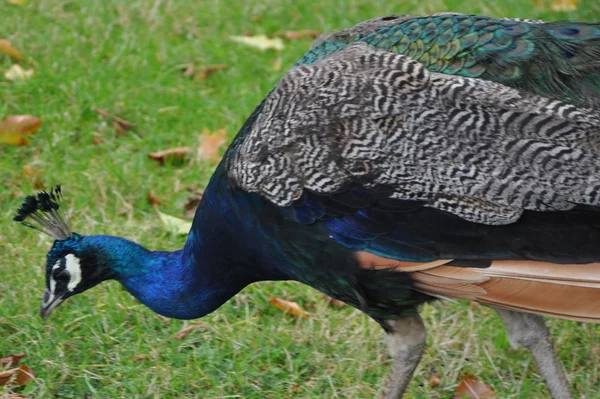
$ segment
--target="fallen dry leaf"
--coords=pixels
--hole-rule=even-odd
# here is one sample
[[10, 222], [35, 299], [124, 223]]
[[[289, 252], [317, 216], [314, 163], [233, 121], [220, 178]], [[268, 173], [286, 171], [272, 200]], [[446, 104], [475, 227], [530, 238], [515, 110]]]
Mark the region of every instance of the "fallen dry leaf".
[[[550, 8], [554, 11], [561, 12], [568, 12], [577, 10], [580, 0], [550, 0]], [[537, 7], [541, 9], [546, 9], [547, 1], [543, 0], [532, 0], [533, 4]]]
[[5, 54], [8, 55], [16, 60], [20, 61], [23, 60], [23, 56], [21, 52], [13, 47], [10, 41], [5, 39], [0, 39], [0, 52]]
[[227, 134], [225, 129], [219, 129], [211, 133], [207, 128], [204, 128], [202, 133], [199, 139], [199, 145], [197, 151], [197, 156], [199, 160], [206, 160], [214, 162], [218, 161], [221, 157], [220, 158], [219, 151], [220, 147], [226, 143], [227, 139]]
[[5, 73], [4, 75], [7, 80], [14, 81], [24, 81], [30, 79], [35, 73], [33, 69], [29, 69], [25, 70], [18, 64], [13, 64]]
[[184, 217], [187, 219], [193, 219], [197, 208], [199, 205], [203, 195], [203, 190], [196, 190], [188, 199], [184, 205]]
[[95, 145], [100, 145], [104, 143], [104, 141], [101, 137], [97, 135], [93, 135], [92, 138], [92, 143]]
[[326, 302], [330, 305], [336, 307], [341, 308], [345, 306], [345, 304], [344, 302], [333, 298], [325, 294], [323, 294], [323, 296]]
[[123, 125], [116, 120], [114, 118], [112, 122], [113, 128], [120, 136], [125, 136], [128, 129], [125, 129]]
[[98, 114], [110, 120], [115, 131], [121, 136], [125, 136], [127, 131], [135, 129], [136, 124], [128, 121], [124, 119], [110, 113], [104, 109], [95, 107], [95, 109]]
[[14, 366], [18, 364], [21, 359], [25, 356], [25, 353], [18, 353], [20, 354], [15, 354], [0, 358], [0, 367], [6, 368]]
[[151, 159], [156, 161], [162, 165], [166, 162], [176, 163], [184, 161], [188, 157], [192, 151], [192, 147], [178, 147], [156, 152], [150, 153], [146, 156]]
[[455, 391], [454, 399], [490, 399], [495, 398], [495, 393], [485, 384], [472, 375], [465, 375], [460, 382], [458, 386]]
[[147, 200], [151, 206], [155, 207], [158, 206], [162, 204], [152, 192], [149, 192], [147, 196]]
[[242, 36], [230, 36], [231, 40], [263, 51], [271, 49], [273, 50], [280, 51], [286, 47], [280, 37], [270, 38], [265, 35], [258, 35], [250, 36], [244, 35]]
[[303, 39], [308, 38], [312, 39], [316, 39], [322, 32], [315, 30], [304, 29], [306, 30], [288, 31], [284, 31], [276, 33], [275, 36], [283, 38], [291, 41]]
[[480, 304], [479, 303], [475, 301], [471, 301], [469, 305], [471, 310], [475, 310], [479, 308], [480, 306]]
[[294, 302], [285, 300], [275, 297], [270, 297], [269, 301], [272, 305], [286, 313], [290, 314], [297, 317], [305, 318], [309, 318], [309, 314], [300, 308], [298, 304]]
[[434, 375], [428, 380], [428, 385], [431, 387], [435, 387], [439, 385], [440, 383], [440, 378]]
[[203, 322], [199, 322], [197, 323], [185, 326], [178, 332], [175, 334], [175, 338], [179, 340], [182, 340], [193, 331], [197, 329], [206, 328], [209, 326], [205, 323]]
[[551, 9], [554, 11], [560, 12], [561, 11], [566, 12], [573, 11], [577, 10], [579, 2], [579, 0], [553, 0], [551, 3]]
[[31, 115], [13, 115], [5, 118], [0, 125], [0, 143], [16, 145], [25, 145], [29, 143], [29, 139], [27, 136], [33, 135], [36, 130], [42, 125], [42, 121], [36, 117]]
[[213, 65], [209, 65], [200, 67], [197, 71], [193, 72], [193, 77], [191, 78], [195, 81], [204, 81], [211, 75], [219, 71], [227, 69], [229, 67], [225, 64], [217, 64]]
[[23, 365], [12, 369], [0, 372], [0, 386], [6, 385], [10, 382], [18, 385], [23, 386], [29, 383], [35, 375], [32, 369], [27, 366]]
[[28, 181], [35, 189], [40, 190], [44, 189], [43, 183], [40, 178], [43, 176], [43, 172], [31, 165], [23, 165], [22, 170], [24, 175]]
[[135, 356], [134, 356], [133, 360], [137, 361], [141, 361], [148, 358], [149, 356], [146, 354], [139, 354]]
[[181, 70], [184, 77], [191, 77], [194, 75], [195, 69], [195, 65], [192, 63], [188, 63], [190, 64], [183, 65]]
[[303, 385], [301, 384], [293, 384], [291, 388], [292, 392], [293, 392], [297, 393], [302, 391], [303, 387]]
[[187, 235], [191, 228], [192, 223], [189, 221], [165, 214], [157, 210], [156, 210], [162, 223], [163, 223], [168, 230], [175, 234], [183, 235]]

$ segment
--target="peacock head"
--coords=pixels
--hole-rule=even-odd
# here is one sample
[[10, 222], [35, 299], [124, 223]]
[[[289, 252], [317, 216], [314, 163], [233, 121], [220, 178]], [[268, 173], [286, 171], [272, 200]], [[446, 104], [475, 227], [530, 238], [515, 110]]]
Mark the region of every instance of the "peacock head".
[[47, 255], [46, 270], [46, 288], [43, 296], [40, 314], [45, 319], [50, 315], [52, 311], [68, 298], [91, 288], [103, 281], [114, 277], [112, 271], [97, 260], [97, 254], [87, 248], [85, 237], [71, 231], [60, 205], [62, 197], [61, 187], [58, 185], [49, 192], [41, 192], [34, 196], [27, 196], [13, 219], [29, 227], [33, 228], [54, 238], [55, 242]]

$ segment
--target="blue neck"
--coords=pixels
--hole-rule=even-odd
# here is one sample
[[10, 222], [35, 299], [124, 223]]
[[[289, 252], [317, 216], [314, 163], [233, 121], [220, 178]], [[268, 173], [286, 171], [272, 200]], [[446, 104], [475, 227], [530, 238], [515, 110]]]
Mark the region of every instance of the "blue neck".
[[118, 278], [128, 291], [139, 300], [155, 312], [167, 317], [182, 319], [192, 319], [201, 317], [215, 310], [241, 289], [248, 283], [236, 282], [225, 284], [220, 279], [212, 280], [208, 274], [203, 271], [200, 264], [195, 264], [184, 261], [182, 249], [174, 252], [157, 251], [148, 253], [144, 261], [143, 271], [133, 274], [123, 274]]
[[150, 251], [137, 244], [122, 238], [106, 236], [89, 236], [83, 238], [81, 245], [90, 247], [96, 255], [99, 266], [110, 269], [110, 276], [120, 281], [131, 294], [155, 312], [168, 317], [183, 319], [191, 319], [201, 317], [215, 310], [250, 283], [258, 281], [287, 279], [285, 260], [279, 258], [278, 252], [269, 246], [272, 240], [265, 239], [258, 220], [263, 202], [257, 197], [228, 189], [226, 176], [221, 165], [206, 190], [184, 248], [174, 252]]
[[94, 254], [97, 267], [111, 270], [107, 274], [121, 282], [132, 295], [155, 312], [167, 317], [183, 319], [191, 319], [201, 317], [215, 310], [253, 280], [248, 276], [215, 272], [215, 266], [209, 263], [203, 263], [199, 257], [187, 255], [185, 249], [172, 252], [162, 251], [150, 251], [135, 243], [119, 237], [105, 236], [84, 236], [80, 245]]

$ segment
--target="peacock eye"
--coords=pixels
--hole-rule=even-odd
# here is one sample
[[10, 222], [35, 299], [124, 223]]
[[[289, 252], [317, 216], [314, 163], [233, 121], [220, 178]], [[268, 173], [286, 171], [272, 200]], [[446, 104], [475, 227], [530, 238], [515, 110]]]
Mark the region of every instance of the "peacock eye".
[[65, 270], [55, 270], [52, 275], [52, 278], [56, 281], [68, 281], [70, 278], [69, 272]]

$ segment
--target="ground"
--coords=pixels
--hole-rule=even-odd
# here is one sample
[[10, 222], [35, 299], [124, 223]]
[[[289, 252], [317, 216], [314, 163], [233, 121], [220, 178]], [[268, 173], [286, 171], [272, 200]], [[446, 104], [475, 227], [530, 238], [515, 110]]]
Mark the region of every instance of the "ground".
[[[166, 231], [146, 197], [151, 191], [161, 203], [161, 211], [181, 217], [190, 187], [201, 188], [206, 184], [216, 163], [203, 161], [161, 165], [146, 158], [149, 152], [180, 146], [196, 146], [202, 131], [225, 128], [231, 139], [257, 103], [310, 45], [311, 39], [285, 42], [285, 50], [261, 52], [228, 39], [229, 35], [311, 29], [325, 32], [343, 28], [372, 17], [393, 13], [418, 14], [447, 11], [527, 18], [600, 20], [600, 5], [594, 0], [582, 0], [577, 12], [548, 12], [524, 0], [483, 2], [450, 0], [361, 1], [283, 0], [176, 1], [168, 0], [92, 0], [72, 1], [56, 0], [20, 6], [0, 1], [0, 39], [8, 39], [27, 56], [25, 67], [36, 70], [33, 78], [24, 82], [8, 82], [2, 75], [14, 62], [0, 54], [0, 118], [16, 114], [33, 114], [45, 121], [28, 146], [0, 146], [0, 356], [25, 351], [23, 362], [37, 372], [37, 378], [24, 388], [0, 388], [0, 397], [18, 394], [33, 398], [373, 398], [390, 366], [380, 327], [355, 309], [330, 307], [318, 292], [296, 283], [260, 283], [247, 288], [182, 339], [175, 337], [186, 323], [159, 317], [133, 299], [115, 282], [106, 283], [67, 302], [46, 323], [37, 315], [43, 289], [43, 260], [51, 241], [10, 221], [23, 195], [35, 191], [35, 185], [63, 184], [74, 230], [83, 234], [108, 234], [124, 236], [153, 249], [177, 249], [186, 239]], [[421, 309], [429, 331], [428, 348], [408, 392], [407, 398], [450, 398], [463, 374], [474, 374], [494, 390], [498, 398], [543, 398], [549, 396], [528, 352], [510, 350], [501, 322], [489, 309], [461, 303], [430, 304]], [[597, 326], [556, 320], [549, 322], [574, 391], [582, 398], [600, 398], [600, 330]], [[312, 315], [308, 320], [283, 314], [267, 302], [271, 295], [297, 302]], [[137, 128], [121, 136], [94, 111], [98, 106], [137, 124]], [[198, 66], [224, 63], [229, 67], [203, 80], [193, 80], [181, 73], [191, 62]], [[35, 168], [42, 177], [26, 176], [24, 170]], [[436, 387], [427, 382], [434, 376], [441, 380]]]

